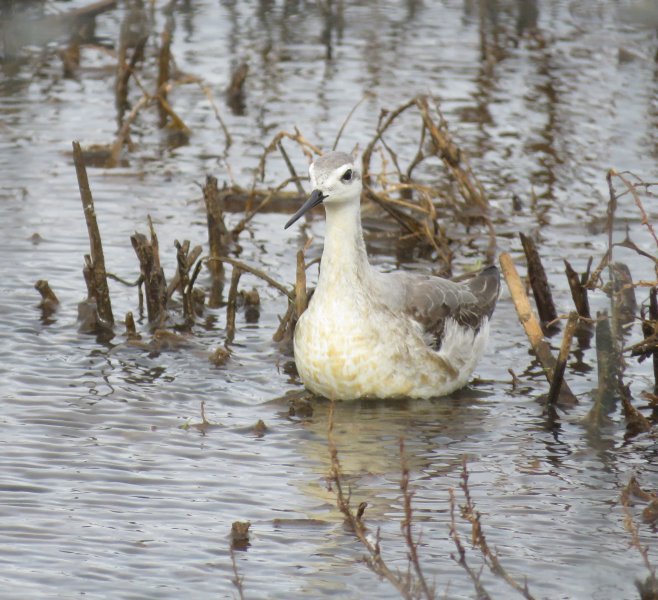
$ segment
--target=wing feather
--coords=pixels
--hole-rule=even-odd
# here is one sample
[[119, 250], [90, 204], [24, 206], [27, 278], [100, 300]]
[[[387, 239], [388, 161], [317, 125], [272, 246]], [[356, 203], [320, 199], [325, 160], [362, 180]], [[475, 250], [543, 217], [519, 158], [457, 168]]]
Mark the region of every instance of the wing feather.
[[379, 284], [385, 286], [380, 297], [385, 298], [388, 307], [395, 311], [404, 311], [421, 325], [425, 333], [432, 338], [432, 344], [436, 349], [440, 348], [441, 342], [447, 319], [451, 318], [461, 325], [476, 330], [480, 327], [484, 319], [492, 315], [499, 294], [500, 282], [499, 271], [494, 265], [467, 279], [458, 282], [434, 276], [403, 272], [383, 274]]

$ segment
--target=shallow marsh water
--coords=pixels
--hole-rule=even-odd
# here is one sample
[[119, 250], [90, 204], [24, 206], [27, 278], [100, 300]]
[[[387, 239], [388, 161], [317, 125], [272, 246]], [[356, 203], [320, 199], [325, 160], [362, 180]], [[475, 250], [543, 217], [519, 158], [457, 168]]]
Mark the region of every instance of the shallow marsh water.
[[[4, 243], [0, 274], [0, 598], [131, 598], [230, 597], [236, 595], [228, 549], [232, 521], [251, 521], [250, 546], [235, 554], [247, 598], [396, 598], [396, 592], [359, 562], [364, 551], [345, 526], [326, 483], [328, 403], [314, 399], [311, 418], [290, 418], [286, 395], [301, 390], [286, 368], [291, 358], [270, 341], [287, 304], [279, 293], [246, 274], [241, 285], [260, 289], [261, 319], [248, 325], [240, 313], [232, 360], [215, 368], [206, 358], [224, 339], [225, 309], [209, 310], [181, 347], [152, 354], [126, 344], [121, 332], [109, 343], [77, 331], [77, 303], [85, 297], [81, 266], [88, 246], [69, 142], [108, 143], [114, 139], [114, 58], [100, 48], [84, 47], [77, 79], [65, 79], [54, 47], [29, 47], [0, 74], [0, 231]], [[417, 93], [436, 93], [448, 122], [490, 195], [499, 251], [508, 250], [522, 263], [517, 231], [535, 233], [560, 314], [572, 309], [562, 262], [567, 257], [578, 270], [605, 251], [606, 169], [631, 169], [648, 181], [658, 179], [658, 73], [655, 22], [633, 20], [642, 5], [538, 2], [535, 33], [530, 36], [521, 3], [496, 3], [496, 9], [479, 16], [476, 2], [346, 3], [342, 19], [327, 20], [313, 3], [178, 2], [172, 50], [178, 69], [201, 77], [212, 89], [235, 143], [224, 156], [224, 138], [199, 87], [178, 86], [170, 100], [193, 132], [188, 145], [176, 146], [157, 130], [154, 110], [136, 122], [135, 149], [121, 168], [89, 170], [109, 271], [134, 280], [139, 270], [128, 237], [152, 215], [167, 276], [175, 269], [174, 239], [206, 243], [205, 215], [199, 186], [207, 173], [249, 186], [262, 151], [277, 131], [298, 128], [310, 142], [328, 150], [349, 110], [367, 95], [343, 134], [341, 149], [371, 140], [381, 108], [392, 108]], [[475, 373], [482, 382], [450, 398], [425, 401], [343, 403], [336, 408], [334, 437], [355, 504], [366, 499], [368, 527], [381, 529], [383, 555], [392, 567], [407, 568], [401, 521], [399, 438], [405, 438], [422, 563], [442, 596], [469, 599], [475, 594], [465, 573], [450, 557], [448, 488], [459, 488], [463, 456], [468, 458], [471, 492], [482, 515], [485, 534], [506, 568], [541, 598], [637, 598], [634, 580], [648, 575], [624, 528], [620, 491], [634, 473], [646, 489], [658, 489], [657, 447], [653, 431], [626, 441], [620, 415], [595, 438], [580, 425], [597, 382], [594, 350], [584, 351], [584, 367], [567, 369], [567, 379], [582, 402], [551, 426], [536, 399], [547, 390], [507, 294], [503, 294], [494, 318], [489, 350]], [[304, 241], [297, 228], [282, 230], [288, 214], [258, 214], [240, 239], [242, 259], [287, 283], [295, 280], [295, 253]], [[244, 58], [250, 63], [244, 115], [232, 115], [221, 96], [233, 70]], [[622, 239], [627, 224], [635, 241], [650, 254], [656, 252], [629, 197], [621, 200], [615, 234]], [[408, 161], [417, 150], [418, 123], [411, 117], [386, 140]], [[629, 360], [626, 378], [640, 407], [640, 392], [654, 388], [650, 365]], [[33, 282], [48, 278], [62, 304], [53, 317], [42, 319]], [[97, 18], [96, 34], [102, 44], [115, 45], [125, 6]], [[110, 283], [116, 318], [137, 307], [136, 290]], [[375, 261], [384, 269], [399, 267], [393, 242], [371, 238]], [[454, 245], [458, 269], [480, 260], [482, 243]], [[614, 256], [629, 263], [635, 279], [653, 279], [651, 264], [621, 250]], [[282, 158], [272, 155], [265, 184], [276, 184], [289, 175]], [[483, 582], [494, 598], [512, 597], [508, 586], [484, 571]], [[642, 539], [658, 563], [655, 529], [641, 525]], [[310, 258], [320, 254], [323, 223], [315, 218]], [[203, 432], [184, 425], [198, 423], [201, 399], [212, 425]], [[498, 57], [482, 58], [481, 35], [502, 49]], [[299, 173], [307, 168], [303, 155], [288, 147]], [[433, 263], [416, 259], [401, 266], [429, 270]], [[431, 182], [442, 174], [427, 164], [422, 176]], [[608, 307], [600, 293], [592, 299], [594, 310]], [[479, 566], [478, 552], [468, 548], [469, 564]], [[258, 418], [268, 426], [263, 435], [253, 429]], [[85, 4], [52, 2], [61, 10]], [[509, 367], [522, 378], [514, 390]], [[158, 6], [155, 32], [165, 23]], [[243, 215], [229, 214], [229, 227]]]

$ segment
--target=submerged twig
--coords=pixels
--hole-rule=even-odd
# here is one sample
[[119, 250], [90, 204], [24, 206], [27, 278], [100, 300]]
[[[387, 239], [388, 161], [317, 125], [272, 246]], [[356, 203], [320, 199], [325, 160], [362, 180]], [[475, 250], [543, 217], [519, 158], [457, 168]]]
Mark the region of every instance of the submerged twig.
[[501, 563], [497, 554], [491, 550], [482, 529], [480, 512], [476, 510], [474, 502], [471, 495], [468, 483], [469, 477], [466, 460], [464, 459], [460, 486], [464, 494], [465, 500], [465, 504], [461, 506], [462, 517], [471, 522], [472, 534], [472, 541], [475, 546], [479, 548], [486, 563], [493, 573], [503, 578], [506, 582], [509, 585], [523, 596], [527, 600], [534, 600], [534, 596], [530, 592], [526, 584], [522, 586], [508, 573]]
[[482, 584], [480, 578], [480, 573], [473, 570], [468, 564], [466, 558], [466, 551], [460, 537], [457, 529], [455, 516], [457, 504], [453, 488], [449, 488], [450, 504], [450, 536], [457, 549], [459, 558], [455, 557], [451, 552], [451, 558], [461, 566], [466, 571], [474, 585], [477, 596], [477, 600], [493, 600]]
[[423, 596], [428, 600], [432, 600], [435, 596], [434, 590], [430, 588], [427, 582], [420, 563], [417, 551], [419, 542], [414, 540], [412, 528], [413, 520], [413, 514], [411, 501], [414, 494], [409, 490], [409, 470], [405, 452], [404, 439], [400, 438], [399, 446], [402, 472], [400, 487], [403, 495], [404, 515], [404, 519], [401, 524], [402, 529], [408, 551], [409, 561], [413, 568], [421, 588]]
[[329, 479], [336, 493], [338, 507], [345, 517], [352, 531], [368, 553], [365, 559], [366, 564], [378, 575], [390, 582], [405, 600], [413, 600], [414, 596], [409, 578], [403, 579], [401, 575], [392, 571], [387, 565], [381, 555], [378, 532], [374, 544], [366, 534], [366, 528], [361, 518], [357, 518], [350, 504], [350, 494], [345, 495], [342, 482], [342, 470], [335, 441], [333, 436], [335, 401], [332, 400], [329, 409], [328, 434], [328, 443], [331, 462], [331, 467]]

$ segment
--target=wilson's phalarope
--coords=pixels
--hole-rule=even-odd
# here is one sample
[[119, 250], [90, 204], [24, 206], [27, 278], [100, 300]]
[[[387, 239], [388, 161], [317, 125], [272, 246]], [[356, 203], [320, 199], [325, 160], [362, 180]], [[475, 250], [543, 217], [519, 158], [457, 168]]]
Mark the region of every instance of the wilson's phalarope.
[[424, 398], [445, 395], [465, 385], [484, 350], [489, 330], [489, 322], [498, 296], [500, 281], [498, 269], [492, 265], [469, 280], [458, 283], [434, 276], [403, 272], [381, 273], [372, 268], [368, 261], [360, 219], [361, 176], [351, 157], [342, 152], [331, 152], [314, 161], [309, 170], [313, 193], [286, 225], [286, 229], [315, 205], [323, 203], [326, 211], [326, 231], [318, 284], [308, 307], [297, 323], [294, 338], [294, 350], [297, 369], [306, 387], [314, 393], [336, 399], [405, 397]]

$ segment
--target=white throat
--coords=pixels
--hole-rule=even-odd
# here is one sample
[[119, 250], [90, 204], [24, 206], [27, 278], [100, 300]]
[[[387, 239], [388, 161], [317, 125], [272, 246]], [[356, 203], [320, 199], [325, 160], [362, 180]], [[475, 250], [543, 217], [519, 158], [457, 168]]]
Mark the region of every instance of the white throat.
[[369, 277], [370, 269], [361, 225], [360, 204], [356, 200], [337, 203], [325, 203], [326, 217], [326, 231], [317, 292], [327, 294], [348, 292], [356, 285], [364, 285]]

